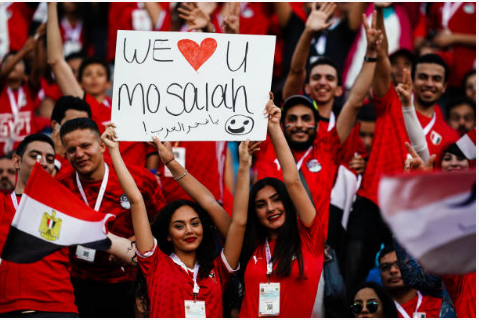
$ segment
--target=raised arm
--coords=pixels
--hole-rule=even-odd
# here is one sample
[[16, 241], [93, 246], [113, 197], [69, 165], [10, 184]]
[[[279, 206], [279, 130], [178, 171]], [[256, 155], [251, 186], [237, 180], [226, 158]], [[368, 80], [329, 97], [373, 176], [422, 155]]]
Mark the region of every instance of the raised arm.
[[421, 125], [417, 117], [415, 109], [413, 106], [411, 98], [412, 92], [412, 81], [410, 72], [404, 69], [402, 83], [400, 83], [395, 87], [402, 105], [402, 110], [406, 129], [413, 148], [424, 162], [428, 161], [430, 156], [426, 139]]
[[152, 234], [147, 212], [143, 197], [138, 188], [134, 180], [125, 165], [121, 156], [116, 139], [115, 125], [111, 123], [107, 125], [107, 126], [101, 138], [108, 148], [110, 153], [113, 166], [117, 174], [120, 184], [126, 195], [130, 203], [134, 233], [135, 233], [136, 245], [139, 252], [145, 252], [151, 250], [154, 245], [154, 238]]
[[372, 20], [371, 26], [370, 28], [364, 13], [363, 16], [363, 23], [365, 30], [367, 41], [367, 47], [365, 59], [360, 73], [356, 79], [345, 104], [339, 115], [337, 123], [337, 130], [339, 138], [341, 144], [345, 142], [354, 126], [356, 119], [356, 117], [371, 86], [376, 68], [376, 64], [375, 60], [378, 56], [378, 52], [381, 51], [381, 47], [383, 36], [382, 31], [377, 28], [377, 12], [374, 10]]
[[35, 41], [33, 37], [29, 37], [25, 43], [19, 51], [13, 55], [13, 57], [9, 59], [1, 65], [0, 70], [0, 91], [6, 84], [7, 78], [11, 71], [15, 68], [16, 64], [22, 60], [22, 58], [26, 57], [32, 50], [34, 50], [35, 45]]
[[388, 47], [386, 31], [384, 25], [383, 8], [375, 4], [377, 12], [377, 28], [382, 31], [383, 37], [381, 49], [378, 53], [378, 59], [373, 80], [373, 89], [374, 95], [380, 98], [384, 96], [388, 92], [391, 81], [391, 68], [388, 53]]
[[179, 13], [179, 17], [185, 20], [188, 26], [187, 29], [188, 31], [193, 30], [208, 32], [214, 32], [214, 27], [211, 21], [210, 15], [200, 8], [194, 1], [190, 3], [182, 3], [178, 9]]
[[153, 140], [159, 154], [161, 160], [168, 168], [171, 172], [174, 178], [186, 193], [204, 209], [209, 214], [217, 228], [223, 237], [226, 238], [231, 221], [231, 219], [220, 204], [216, 200], [213, 194], [202, 184], [191, 175], [186, 170], [179, 162], [175, 160], [172, 150], [171, 143], [167, 142], [162, 142], [155, 136]]
[[163, 10], [160, 4], [156, 2], [144, 2], [145, 8], [151, 20], [153, 27], [154, 30], [157, 29], [159, 20]]
[[333, 22], [326, 22], [335, 10], [336, 6], [334, 3], [325, 3], [321, 4], [320, 8], [317, 8], [316, 3], [312, 3], [312, 10], [306, 22], [304, 30], [297, 44], [291, 61], [291, 65], [283, 90], [283, 99], [285, 100], [292, 95], [301, 94], [302, 87], [306, 77], [306, 65], [310, 49], [311, 42], [315, 33], [327, 29]]
[[274, 147], [275, 152], [283, 172], [283, 178], [290, 197], [303, 224], [308, 227], [312, 224], [316, 213], [315, 208], [306, 191], [300, 178], [293, 155], [288, 145], [280, 125], [281, 111], [278, 107], [274, 105], [272, 92], [270, 95], [270, 99], [265, 108], [265, 113], [268, 117], [268, 134]]
[[48, 9], [47, 32], [47, 60], [55, 76], [57, 82], [64, 96], [65, 95], [71, 95], [75, 97], [83, 98], [84, 93], [67, 62], [65, 61], [63, 51], [63, 45], [58, 22], [57, 3], [55, 2], [48, 2]]
[[248, 201], [249, 195], [250, 175], [250, 171], [252, 160], [252, 152], [259, 150], [259, 142], [250, 142], [247, 140], [239, 144], [239, 165], [233, 207], [233, 215], [231, 224], [227, 236], [224, 249], [224, 253], [229, 265], [233, 268], [236, 268], [241, 252], [247, 220]]

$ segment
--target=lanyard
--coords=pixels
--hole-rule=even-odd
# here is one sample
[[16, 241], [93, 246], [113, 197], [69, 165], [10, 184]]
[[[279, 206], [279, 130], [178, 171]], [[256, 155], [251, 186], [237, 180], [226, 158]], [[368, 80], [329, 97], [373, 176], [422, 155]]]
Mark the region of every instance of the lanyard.
[[11, 108], [14, 118], [15, 120], [17, 117], [18, 113], [21, 106], [19, 105], [25, 100], [23, 88], [21, 86], [18, 90], [18, 99], [16, 100], [13, 93], [12, 89], [8, 86], [7, 91]]
[[436, 120], [436, 115], [435, 112], [431, 120], [427, 126], [423, 128], [424, 135], [426, 136], [430, 131], [434, 125]]
[[18, 204], [19, 206], [17, 197], [14, 190], [11, 194], [11, 199], [13, 203], [14, 207], [17, 212], [18, 209]]
[[309, 148], [302, 157], [297, 163], [296, 166], [297, 164], [297, 170], [299, 171], [301, 167], [303, 162], [304, 162], [304, 160], [311, 151], [313, 146], [310, 146]]
[[[399, 311], [404, 318], [411, 318], [400, 304], [394, 300], [397, 310]], [[417, 313], [420, 306], [421, 305], [423, 296], [422, 295], [418, 290], [417, 292], [418, 296], [418, 300], [416, 306], [415, 311], [413, 315]]]
[[[199, 269], [199, 265], [198, 262], [195, 262], [194, 270], [193, 275], [193, 280], [194, 284], [193, 293], [196, 301], [196, 295], [200, 292], [200, 288], [197, 283], [197, 277]], [[174, 263], [178, 265], [189, 274], [188, 271], [189, 270], [180, 258], [174, 253], [173, 253], [169, 256], [173, 261]]]
[[68, 41], [79, 42], [83, 24], [81, 21], [77, 22], [76, 26], [72, 27], [68, 19], [64, 18], [61, 22], [62, 27], [65, 31], [65, 35], [66, 41]]
[[[98, 212], [100, 208], [101, 204], [106, 188], [108, 180], [109, 172], [109, 168], [107, 164], [105, 162], [105, 171], [101, 186], [99, 191], [94, 209], [94, 210]], [[76, 179], [78, 188], [82, 196], [84, 201], [87, 205], [87, 206], [91, 206], [89, 204], [83, 188], [79, 177], [78, 172], [76, 172]]]
[[450, 3], [452, 2], [446, 2], [443, 7], [442, 16], [442, 25], [444, 29], [445, 30], [449, 30], [448, 25], [450, 20], [455, 13], [459, 8], [461, 6], [462, 2], [456, 2]]
[[269, 240], [266, 240], [265, 245], [265, 250], [267, 265], [267, 273], [268, 277], [270, 276], [273, 271], [273, 266], [271, 260], [271, 254], [270, 247], [268, 241]]

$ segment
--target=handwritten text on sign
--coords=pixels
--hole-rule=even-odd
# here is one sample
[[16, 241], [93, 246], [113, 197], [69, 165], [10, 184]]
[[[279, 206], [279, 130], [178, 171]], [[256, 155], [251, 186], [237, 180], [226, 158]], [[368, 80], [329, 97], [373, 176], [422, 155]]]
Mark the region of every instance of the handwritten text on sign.
[[275, 42], [275, 36], [257, 36], [201, 33], [126, 31], [118, 31], [115, 65], [114, 86], [112, 109], [112, 121], [116, 123], [119, 140], [130, 141], [150, 141], [152, 136], [156, 136], [165, 141], [201, 141], [216, 140], [239, 141], [248, 138], [252, 140], [265, 140], [267, 120], [263, 116], [264, 107], [269, 98], [271, 83]]

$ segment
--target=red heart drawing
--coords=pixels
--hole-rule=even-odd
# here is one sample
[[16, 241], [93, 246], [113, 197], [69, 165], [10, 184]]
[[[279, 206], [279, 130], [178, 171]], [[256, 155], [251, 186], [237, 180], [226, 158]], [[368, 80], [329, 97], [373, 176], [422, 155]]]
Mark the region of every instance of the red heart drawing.
[[192, 67], [197, 71], [212, 55], [215, 51], [217, 47], [217, 43], [215, 39], [211, 38], [205, 38], [200, 45], [193, 41], [188, 39], [179, 40], [177, 44], [179, 50]]

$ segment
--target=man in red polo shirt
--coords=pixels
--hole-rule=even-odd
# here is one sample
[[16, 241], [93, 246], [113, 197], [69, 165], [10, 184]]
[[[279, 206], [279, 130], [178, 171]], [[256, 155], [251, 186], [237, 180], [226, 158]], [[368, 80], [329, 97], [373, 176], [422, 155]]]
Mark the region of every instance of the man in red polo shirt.
[[[66, 186], [89, 206], [102, 213], [110, 213], [116, 216], [115, 220], [108, 224], [108, 230], [119, 237], [132, 239], [134, 235], [131, 216], [130, 204], [112, 167], [107, 165], [103, 157], [105, 146], [101, 140], [98, 128], [93, 119], [83, 118], [77, 118], [65, 122], [60, 129], [60, 135], [67, 158], [74, 170], [63, 171], [57, 176], [58, 180]], [[132, 285], [135, 278], [136, 270], [133, 266], [126, 265], [110, 259], [109, 253], [88, 249], [81, 246], [76, 246], [70, 250], [70, 256], [72, 263], [72, 281], [75, 291], [76, 303], [81, 317], [134, 317], [135, 296]], [[146, 208], [152, 221], [163, 207], [165, 203], [160, 187], [155, 176], [144, 167], [129, 165], [128, 168], [145, 200]]]
[[[77, 308], [74, 303], [75, 298], [69, 272], [70, 264], [68, 256], [68, 248], [63, 248], [33, 263], [16, 263], [0, 259], [0, 318], [27, 317], [41, 317], [54, 318], [77, 317]], [[7, 196], [0, 194], [0, 254], [3, 249], [12, 221], [34, 165], [38, 161], [46, 171], [51, 174], [54, 170], [54, 163], [55, 155], [53, 142], [48, 136], [41, 134], [34, 134], [26, 137], [19, 145], [13, 158], [14, 166], [18, 174], [15, 190]]]
[[438, 318], [441, 309], [442, 299], [440, 298], [424, 295], [416, 289], [406, 286], [402, 279], [396, 254], [392, 246], [386, 246], [379, 255], [378, 259], [381, 278], [383, 285], [392, 296], [395, 302], [399, 317], [402, 318]]
[[[376, 254], [382, 242], [392, 243], [390, 232], [382, 220], [377, 203], [378, 182], [382, 175], [402, 172], [407, 154], [405, 142], [409, 142], [402, 113], [402, 105], [391, 79], [391, 67], [387, 52], [387, 41], [383, 41], [382, 49], [378, 52], [378, 60], [373, 82], [373, 87], [375, 111], [377, 117], [373, 143], [368, 163], [358, 195], [348, 222], [348, 243], [345, 279], [346, 285], [350, 291], [365, 279], [369, 271], [373, 266]], [[459, 137], [458, 133], [447, 125], [443, 118], [436, 114], [437, 102], [445, 91], [447, 85], [448, 67], [438, 55], [430, 54], [420, 57], [413, 65], [411, 73], [414, 98], [413, 104], [418, 118], [423, 128], [430, 154], [440, 155], [449, 144], [456, 141]], [[385, 35], [382, 11], [379, 7], [378, 18], [378, 27], [382, 29]]]

